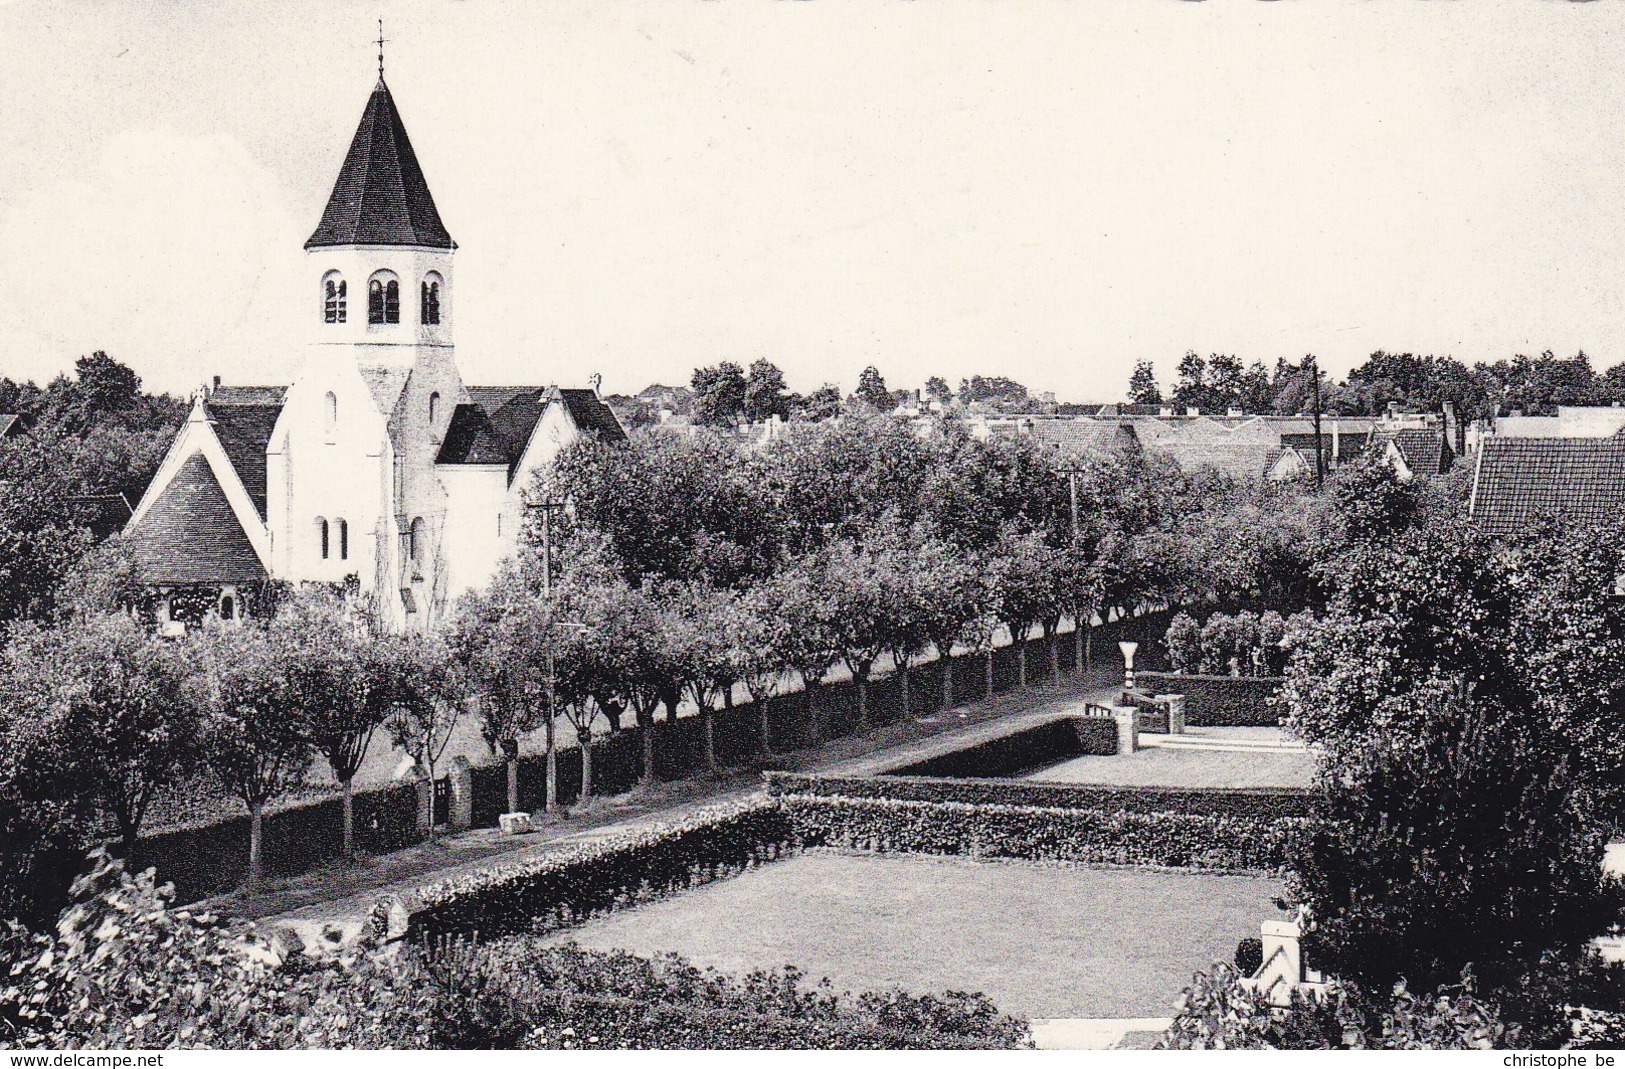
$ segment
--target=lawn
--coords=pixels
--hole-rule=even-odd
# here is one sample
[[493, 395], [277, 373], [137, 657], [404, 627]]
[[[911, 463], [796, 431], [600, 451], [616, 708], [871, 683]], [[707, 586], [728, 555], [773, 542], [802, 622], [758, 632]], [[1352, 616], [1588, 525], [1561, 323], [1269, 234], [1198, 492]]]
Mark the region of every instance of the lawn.
[[1278, 880], [1251, 877], [899, 856], [852, 855], [817, 850], [639, 908], [610, 915], [551, 937], [597, 949], [621, 948], [646, 955], [670, 950], [731, 973], [790, 963], [851, 991], [901, 986], [913, 991], [983, 990], [1006, 1012], [1041, 1018], [1166, 1016], [1194, 970], [1232, 956], [1238, 939], [1259, 933], [1259, 922], [1278, 916], [1271, 900], [1281, 891]]
[[1296, 751], [1174, 749], [1158, 747], [1141, 750], [1131, 754], [1080, 757], [1022, 776], [1031, 781], [1181, 787], [1244, 788], [1254, 787], [1308, 787], [1313, 780], [1316, 759], [1306, 752]]

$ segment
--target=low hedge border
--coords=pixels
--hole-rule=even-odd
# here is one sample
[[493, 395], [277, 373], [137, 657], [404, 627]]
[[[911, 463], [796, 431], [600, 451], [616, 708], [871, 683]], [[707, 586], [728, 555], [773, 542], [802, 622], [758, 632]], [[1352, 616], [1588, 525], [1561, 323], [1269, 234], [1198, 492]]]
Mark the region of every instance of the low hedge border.
[[771, 794], [778, 796], [844, 797], [932, 803], [952, 802], [973, 805], [996, 805], [1060, 809], [1076, 809], [1273, 819], [1311, 816], [1315, 810], [1313, 793], [1298, 788], [1189, 788], [1045, 783], [1026, 780], [892, 776], [875, 777], [826, 775], [772, 771], [764, 774]]
[[890, 776], [964, 777], [971, 776], [1009, 775], [1082, 756], [1107, 756], [1117, 753], [1118, 740], [1115, 722], [1104, 717], [1060, 717], [953, 751], [888, 770], [883, 775]]
[[1222, 870], [1282, 870], [1311, 821], [1303, 818], [1266, 818], [1223, 815], [930, 802], [808, 795], [780, 796], [796, 836], [807, 846], [826, 846], [880, 853], [911, 853]]
[[957, 1050], [1013, 1049], [1015, 1045], [998, 1043], [990, 1038], [974, 1038], [930, 1032], [906, 1032], [826, 1021], [753, 1013], [732, 1012], [682, 1004], [645, 1002], [611, 996], [548, 992], [534, 994], [526, 1003], [536, 1024], [518, 1046], [525, 1050], [632, 1049], [687, 1050]]
[[786, 856], [798, 847], [785, 811], [771, 798], [758, 796], [744, 801], [702, 808], [684, 819], [561, 849], [524, 862], [501, 865], [419, 888], [408, 922], [408, 935], [417, 940], [462, 933], [479, 937], [565, 926], [595, 915], [701, 885]]
[[1136, 686], [1143, 690], [1161, 694], [1183, 694], [1186, 699], [1186, 723], [1191, 726], [1230, 727], [1277, 727], [1284, 712], [1276, 702], [1282, 680], [1278, 677], [1241, 677], [1186, 674], [1148, 671], [1136, 673]]

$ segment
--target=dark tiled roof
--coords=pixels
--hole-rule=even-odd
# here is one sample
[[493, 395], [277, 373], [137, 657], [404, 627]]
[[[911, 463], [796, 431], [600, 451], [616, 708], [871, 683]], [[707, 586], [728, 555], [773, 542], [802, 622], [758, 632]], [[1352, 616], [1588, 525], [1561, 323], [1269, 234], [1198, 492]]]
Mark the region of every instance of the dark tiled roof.
[[281, 410], [281, 404], [218, 404], [211, 398], [207, 405], [208, 416], [213, 420], [215, 433], [263, 521], [266, 514], [267, 448], [277, 419]]
[[[458, 405], [436, 461], [442, 464], [518, 464], [553, 391], [549, 388], [519, 386], [515, 387], [466, 387], [471, 403]], [[609, 407], [590, 389], [556, 390], [572, 421], [582, 433], [596, 435], [608, 441], [625, 441], [625, 432]]]
[[287, 391], [287, 386], [249, 386], [217, 386], [208, 392], [207, 402], [212, 406], [245, 404], [250, 405], [282, 405]]
[[1272, 453], [1277, 453], [1279, 447], [1249, 441], [1231, 442], [1208, 440], [1184, 441], [1176, 436], [1169, 436], [1149, 445], [1149, 450], [1167, 455], [1176, 461], [1183, 470], [1192, 471], [1209, 468], [1236, 479], [1259, 478], [1265, 474], [1267, 461]]
[[[1364, 452], [1371, 442], [1370, 430], [1351, 430], [1341, 426], [1334, 442], [1329, 422], [1323, 425], [1321, 439], [1322, 454], [1333, 463], [1341, 463], [1351, 460]], [[1294, 448], [1312, 462], [1315, 452], [1315, 436], [1311, 430], [1306, 432], [1281, 433], [1281, 446]]]
[[197, 452], [187, 459], [128, 536], [143, 581], [156, 584], [201, 584], [259, 582], [268, 576], [205, 457]]
[[477, 404], [459, 404], [455, 409], [436, 461], [439, 464], [499, 464], [510, 465], [514, 462], [506, 445], [497, 434], [483, 408]]
[[369, 100], [321, 220], [304, 248], [352, 245], [404, 245], [451, 249], [456, 247], [441, 220], [391, 94], [381, 77]]
[[625, 431], [611, 410], [592, 389], [561, 389], [559, 393], [573, 421], [582, 433], [595, 435], [605, 441], [615, 442], [627, 440]]
[[1411, 471], [1425, 475], [1436, 475], [1447, 471], [1454, 459], [1454, 454], [1446, 441], [1444, 432], [1440, 429], [1414, 428], [1379, 434], [1380, 440], [1394, 442]]
[[1113, 421], [1098, 421], [1085, 418], [1074, 420], [1035, 420], [1030, 431], [1035, 440], [1070, 455], [1101, 451], [1127, 445], [1137, 438], [1132, 424]]
[[132, 516], [132, 509], [123, 493], [102, 494], [78, 495], [71, 498], [69, 503], [76, 523], [88, 529], [97, 541], [101, 541], [122, 530]]
[[1494, 436], [1483, 440], [1470, 509], [1475, 522], [1492, 535], [1520, 533], [1535, 517], [1554, 516], [1575, 524], [1589, 524], [1617, 519], [1625, 509], [1625, 439], [1513, 438]]

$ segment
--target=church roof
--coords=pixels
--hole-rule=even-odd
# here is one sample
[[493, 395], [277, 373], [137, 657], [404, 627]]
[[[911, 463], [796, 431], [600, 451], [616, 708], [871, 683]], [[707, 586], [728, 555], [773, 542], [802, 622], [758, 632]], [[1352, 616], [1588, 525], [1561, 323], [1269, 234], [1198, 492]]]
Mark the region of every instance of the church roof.
[[436, 462], [440, 464], [498, 464], [517, 465], [547, 404], [555, 394], [580, 432], [611, 441], [623, 441], [627, 436], [615, 416], [592, 389], [559, 389], [533, 386], [491, 387], [466, 387], [470, 403], [458, 404]]
[[394, 101], [381, 77], [369, 100], [318, 227], [305, 244], [305, 248], [357, 245], [414, 246], [453, 249], [457, 246], [444, 227]]
[[194, 453], [184, 462], [156, 500], [129, 533], [128, 540], [144, 581], [155, 584], [205, 584], [265, 581], [267, 574], [203, 453]]
[[[208, 414], [213, 423], [216, 436], [263, 520], [266, 516], [267, 496], [267, 448], [282, 407], [280, 400], [275, 403], [237, 403], [220, 400], [221, 392], [217, 391], [206, 403]], [[236, 388], [240, 390], [268, 390], [273, 388]], [[246, 393], [237, 396], [252, 396]]]

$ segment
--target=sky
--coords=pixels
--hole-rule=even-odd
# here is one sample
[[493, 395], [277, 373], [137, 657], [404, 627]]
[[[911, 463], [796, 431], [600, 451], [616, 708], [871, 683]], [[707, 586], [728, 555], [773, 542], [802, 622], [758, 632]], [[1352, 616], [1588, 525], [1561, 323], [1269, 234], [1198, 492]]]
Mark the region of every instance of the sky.
[[871, 363], [896, 387], [996, 373], [1072, 400], [1120, 400], [1135, 360], [1152, 359], [1166, 384], [1185, 350], [1234, 353], [1247, 362], [1313, 354], [1339, 375], [1376, 349], [1451, 354], [1468, 362], [1585, 349], [1600, 368], [1625, 359], [1625, 4], [1528, 0], [1348, 2], [987, 0], [400, 0], [245, 3], [0, 1], [0, 374], [46, 380], [95, 348], [129, 362], [152, 388], [186, 392], [215, 373], [234, 383], [287, 382], [305, 359], [313, 290], [301, 245], [315, 226], [376, 76], [376, 18], [385, 19], [387, 77], [446, 225], [456, 239], [458, 361], [468, 383], [583, 384], [597, 371], [611, 393], [686, 381], [696, 365], [770, 357], [803, 392], [831, 380], [849, 391]]

